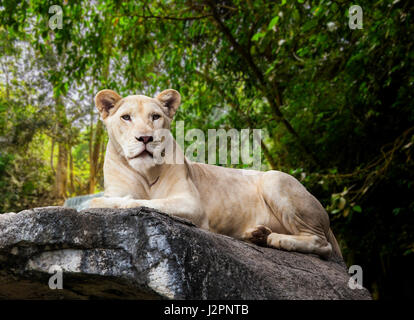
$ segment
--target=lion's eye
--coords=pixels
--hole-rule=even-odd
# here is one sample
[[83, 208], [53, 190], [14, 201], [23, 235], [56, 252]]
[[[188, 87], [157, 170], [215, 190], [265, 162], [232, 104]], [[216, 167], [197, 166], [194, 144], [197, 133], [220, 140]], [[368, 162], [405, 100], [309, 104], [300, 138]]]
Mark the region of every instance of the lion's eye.
[[153, 114], [152, 117], [153, 122], [154, 121], [159, 119], [161, 116], [158, 114]]
[[130, 115], [124, 115], [120, 117], [123, 118], [121, 119], [128, 121], [132, 120], [131, 119]]

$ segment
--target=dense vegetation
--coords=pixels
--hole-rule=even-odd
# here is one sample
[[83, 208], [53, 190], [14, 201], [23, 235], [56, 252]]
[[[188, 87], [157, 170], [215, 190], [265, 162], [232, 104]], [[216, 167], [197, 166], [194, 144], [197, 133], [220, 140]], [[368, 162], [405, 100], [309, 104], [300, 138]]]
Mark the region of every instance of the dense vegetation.
[[35, 206], [59, 204], [67, 197], [102, 191], [102, 168], [107, 136], [93, 106], [93, 97], [99, 89], [110, 88], [123, 95], [140, 93], [152, 96], [166, 88], [174, 88], [181, 92], [183, 103], [176, 119], [185, 121], [185, 128], [199, 128], [205, 131], [210, 128], [262, 128], [265, 133], [261, 142], [264, 168], [281, 170], [296, 175], [326, 208], [348, 265], [361, 265], [364, 271], [364, 283], [376, 298], [414, 297], [413, 261], [414, 253], [414, 89], [414, 6], [410, 1], [362, 0], [358, 3], [363, 9], [363, 28], [351, 30], [348, 25], [349, 2], [343, 1], [192, 0], [170, 1], [65, 1], [60, 4], [63, 11], [62, 28], [49, 28], [49, 21], [56, 12], [49, 13], [49, 9], [56, 1], [31, 1], [3, 0], [0, 4], [0, 195], [0, 212], [16, 211]]

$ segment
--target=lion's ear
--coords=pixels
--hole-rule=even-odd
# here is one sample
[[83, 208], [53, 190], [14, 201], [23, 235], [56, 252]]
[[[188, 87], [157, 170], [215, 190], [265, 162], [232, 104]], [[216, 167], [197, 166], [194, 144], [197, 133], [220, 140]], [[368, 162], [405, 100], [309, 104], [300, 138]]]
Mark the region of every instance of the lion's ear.
[[104, 119], [109, 115], [115, 111], [116, 111], [115, 106], [118, 101], [122, 99], [122, 97], [120, 96], [115, 92], [111, 90], [106, 89], [98, 92], [95, 97], [95, 104], [100, 113], [102, 117], [102, 119]]
[[181, 102], [181, 97], [179, 93], [175, 90], [171, 89], [168, 89], [163, 91], [155, 98], [160, 101], [163, 106], [164, 112], [171, 118], [174, 116]]

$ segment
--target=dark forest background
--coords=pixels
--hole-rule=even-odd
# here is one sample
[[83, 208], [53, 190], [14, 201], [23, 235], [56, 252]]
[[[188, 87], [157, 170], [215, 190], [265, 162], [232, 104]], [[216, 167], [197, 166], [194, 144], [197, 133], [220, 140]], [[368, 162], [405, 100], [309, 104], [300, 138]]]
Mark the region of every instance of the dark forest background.
[[[104, 88], [113, 89], [122, 95], [141, 94], [152, 96], [164, 89], [173, 88], [181, 92], [183, 103], [175, 119], [185, 121], [185, 129], [198, 128], [206, 131], [210, 128], [259, 128], [265, 130], [261, 143], [264, 168], [285, 171], [297, 177], [324, 205], [330, 216], [332, 227], [340, 243], [347, 265], [362, 265], [364, 284], [376, 299], [414, 298], [413, 258], [414, 254], [414, 49], [414, 3], [410, 1], [363, 0], [353, 3], [346, 1], [193, 0], [182, 1], [39, 1], [1, 0], [0, 6], [0, 212], [17, 211], [32, 207], [60, 204], [68, 197], [101, 191], [103, 187], [102, 169], [107, 136], [93, 104], [94, 94]], [[350, 4], [357, 4], [363, 8], [363, 28], [351, 30], [348, 25]], [[50, 29], [49, 20], [56, 22], [57, 11], [48, 11], [53, 4], [62, 8], [62, 28]]]

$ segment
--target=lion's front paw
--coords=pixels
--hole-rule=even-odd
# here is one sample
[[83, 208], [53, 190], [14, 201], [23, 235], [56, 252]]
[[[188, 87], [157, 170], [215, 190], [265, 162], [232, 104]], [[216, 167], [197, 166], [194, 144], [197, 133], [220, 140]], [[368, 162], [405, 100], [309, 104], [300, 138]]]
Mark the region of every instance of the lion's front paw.
[[89, 201], [89, 208], [103, 208], [107, 207], [106, 202], [106, 200], [102, 197], [98, 197], [100, 198], [94, 198]]
[[146, 205], [142, 203], [142, 199], [141, 201], [139, 200], [130, 199], [125, 201], [124, 201], [120, 207], [121, 208], [134, 208], [144, 206]]
[[107, 197], [97, 197], [99, 198], [94, 198], [90, 200], [89, 205], [90, 208], [120, 208], [123, 203], [123, 198]]

